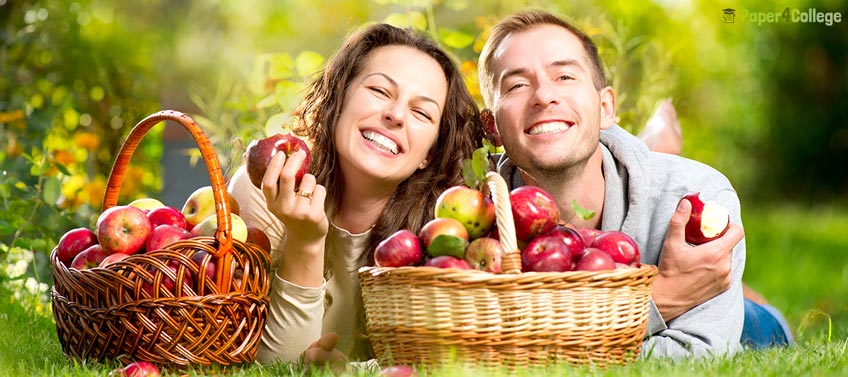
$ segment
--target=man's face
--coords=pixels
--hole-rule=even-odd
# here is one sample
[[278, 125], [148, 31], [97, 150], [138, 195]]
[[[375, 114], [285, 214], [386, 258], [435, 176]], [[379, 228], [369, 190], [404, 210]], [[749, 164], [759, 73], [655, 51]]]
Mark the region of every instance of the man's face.
[[594, 86], [592, 64], [579, 39], [566, 29], [552, 25], [540, 25], [529, 30], [513, 34], [505, 38], [494, 53], [494, 78], [493, 110], [504, 147], [513, 162], [529, 174], [542, 176], [587, 161], [597, 148], [600, 129], [610, 127], [614, 114], [614, 95], [611, 88], [598, 89]]

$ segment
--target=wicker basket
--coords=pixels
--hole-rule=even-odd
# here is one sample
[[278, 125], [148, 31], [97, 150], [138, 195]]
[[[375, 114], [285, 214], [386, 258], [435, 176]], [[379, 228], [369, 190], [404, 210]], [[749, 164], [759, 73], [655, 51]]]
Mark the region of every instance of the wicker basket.
[[[115, 206], [126, 168], [135, 149], [144, 135], [156, 124], [168, 120], [180, 123], [192, 134], [200, 149], [208, 171], [214, 194], [218, 224], [222, 224], [214, 237], [198, 237], [174, 243], [163, 249], [135, 255], [103, 268], [80, 270], [68, 268], [57, 259], [55, 248], [51, 255], [55, 284], [52, 290], [52, 302], [58, 337], [65, 355], [82, 360], [142, 360], [161, 365], [228, 365], [253, 361], [265, 321], [268, 302], [270, 256], [255, 245], [232, 239], [229, 203], [226, 196], [224, 179], [214, 150], [200, 127], [189, 117], [179, 112], [166, 110], [147, 117], [135, 126], [121, 148], [110, 175], [102, 210]], [[165, 280], [184, 282], [184, 276], [190, 273], [196, 277], [194, 284], [178, 284], [171, 291], [165, 287]], [[212, 254], [198, 266], [189, 259], [199, 249]], [[217, 275], [214, 281], [205, 277], [206, 263], [217, 262]]]
[[407, 267], [395, 268], [363, 267], [359, 273], [370, 341], [379, 360], [392, 364], [437, 364], [456, 359], [486, 369], [542, 367], [557, 363], [609, 365], [626, 363], [637, 359], [647, 326], [651, 284], [657, 272], [656, 266], [644, 265], [639, 268], [594, 272], [580, 271], [566, 272], [520, 273], [520, 253], [516, 244], [507, 186], [499, 175], [490, 172], [487, 182], [495, 203], [501, 244], [505, 252], [502, 263], [505, 274], [430, 267]]

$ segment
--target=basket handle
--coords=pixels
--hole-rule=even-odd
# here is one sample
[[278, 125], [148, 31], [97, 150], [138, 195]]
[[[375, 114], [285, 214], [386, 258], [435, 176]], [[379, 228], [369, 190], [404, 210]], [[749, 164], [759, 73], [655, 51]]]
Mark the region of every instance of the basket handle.
[[515, 231], [514, 221], [512, 213], [508, 187], [505, 181], [498, 173], [492, 172], [488, 172], [486, 178], [487, 186], [491, 194], [495, 207], [497, 228], [501, 247], [503, 251], [502, 262], [502, 269], [504, 273], [511, 274], [516, 274], [521, 272], [521, 263], [520, 250], [518, 249]]
[[229, 203], [226, 197], [225, 183], [222, 170], [212, 144], [199, 125], [192, 119], [183, 113], [172, 110], [163, 110], [143, 118], [132, 130], [122, 145], [112, 168], [106, 188], [102, 212], [116, 205], [125, 173], [131, 158], [141, 140], [151, 128], [161, 122], [170, 120], [178, 123], [185, 127], [191, 134], [199, 148], [208, 171], [214, 198], [218, 226], [215, 237], [219, 245], [218, 249], [214, 256], [219, 258], [230, 252], [233, 247], [232, 228]]

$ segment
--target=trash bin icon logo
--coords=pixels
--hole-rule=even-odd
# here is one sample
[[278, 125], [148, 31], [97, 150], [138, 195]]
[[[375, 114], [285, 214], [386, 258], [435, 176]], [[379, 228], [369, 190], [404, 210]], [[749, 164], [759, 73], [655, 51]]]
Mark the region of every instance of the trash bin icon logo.
[[730, 8], [727, 8], [723, 9], [723, 17], [724, 23], [734, 23], [735, 19], [735, 9]]

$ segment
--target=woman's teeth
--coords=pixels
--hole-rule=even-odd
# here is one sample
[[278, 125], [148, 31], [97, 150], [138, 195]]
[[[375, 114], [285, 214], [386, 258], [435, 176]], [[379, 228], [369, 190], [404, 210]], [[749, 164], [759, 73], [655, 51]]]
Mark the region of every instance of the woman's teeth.
[[391, 153], [397, 155], [399, 152], [397, 144], [390, 139], [376, 132], [366, 130], [361, 133], [363, 137], [374, 145]]

